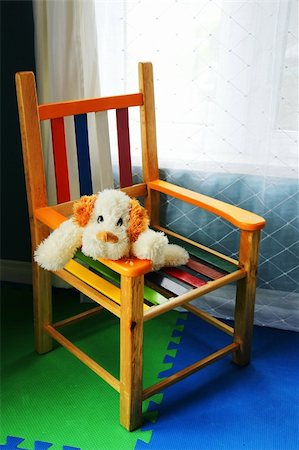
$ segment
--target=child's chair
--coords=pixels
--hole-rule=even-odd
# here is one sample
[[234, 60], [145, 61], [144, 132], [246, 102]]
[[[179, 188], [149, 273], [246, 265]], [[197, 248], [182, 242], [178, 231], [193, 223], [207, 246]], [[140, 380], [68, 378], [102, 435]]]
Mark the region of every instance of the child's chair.
[[[151, 227], [166, 233], [171, 241], [184, 246], [191, 256], [186, 268], [165, 268], [158, 272], [152, 272], [151, 261], [134, 259], [129, 265], [126, 261], [92, 260], [78, 251], [75, 258], [55, 274], [100, 305], [85, 312], [55, 324], [52, 323], [51, 286], [51, 274], [33, 263], [33, 278], [36, 350], [41, 354], [52, 350], [52, 339], [55, 339], [120, 393], [120, 423], [129, 430], [134, 430], [142, 424], [142, 401], [224, 356], [232, 352], [234, 362], [239, 365], [246, 365], [250, 359], [256, 285], [256, 278], [260, 231], [266, 225], [263, 218], [239, 208], [171, 184], [159, 179], [156, 144], [156, 132], [152, 64], [148, 63], [139, 63], [139, 92], [133, 94], [39, 105], [37, 101], [35, 79], [32, 72], [21, 72], [16, 74], [17, 92], [33, 251], [48, 234], [50, 229], [54, 229], [72, 214], [72, 203], [69, 196], [66, 144], [64, 122], [65, 116], [74, 116], [76, 132], [83, 127], [85, 146], [81, 163], [90, 161], [88, 155], [87, 113], [116, 109], [116, 122], [120, 133], [119, 146], [120, 188], [131, 196], [142, 197], [151, 219]], [[182, 307], [232, 336], [232, 343], [151, 387], [143, 390], [142, 381], [143, 347], [143, 323], [178, 306]], [[160, 193], [166, 194], [222, 217], [240, 230], [239, 261], [234, 260], [202, 245], [161, 227], [159, 221]], [[98, 313], [103, 307], [120, 318], [120, 381], [113, 376], [63, 336], [58, 329]], [[232, 282], [237, 282], [234, 328], [202, 311], [189, 302], [194, 299]], [[48, 206], [44, 168], [40, 123], [47, 120], [51, 122], [58, 204], [54, 206]], [[140, 113], [143, 183], [133, 185], [130, 152], [128, 120], [129, 107], [139, 107]], [[90, 167], [81, 172], [83, 185], [89, 179]], [[81, 194], [91, 194], [90, 182], [85, 190], [83, 186]], [[165, 303], [158, 301], [162, 295]]]

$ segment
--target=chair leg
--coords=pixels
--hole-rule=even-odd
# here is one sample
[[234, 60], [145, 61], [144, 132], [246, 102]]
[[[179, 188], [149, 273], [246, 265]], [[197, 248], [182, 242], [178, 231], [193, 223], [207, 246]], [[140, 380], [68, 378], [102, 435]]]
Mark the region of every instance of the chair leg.
[[139, 427], [142, 422], [142, 385], [143, 341], [143, 310], [144, 276], [134, 277], [121, 276], [121, 306], [120, 329], [120, 422], [127, 430], [131, 431]]
[[41, 354], [48, 352], [52, 350], [52, 339], [44, 330], [44, 325], [52, 323], [52, 298], [51, 277], [51, 273], [42, 269], [35, 263], [33, 263], [33, 288], [34, 310], [35, 345], [36, 351]]
[[254, 314], [256, 287], [256, 277], [258, 261], [260, 230], [255, 231], [241, 231], [240, 242], [240, 251], [239, 260], [246, 270], [247, 274], [246, 278], [242, 279], [237, 282], [236, 302], [235, 313], [235, 323], [234, 342], [238, 342], [240, 345], [239, 349], [233, 354], [233, 361], [240, 366], [244, 366], [250, 362], [251, 354], [251, 346], [253, 330]]

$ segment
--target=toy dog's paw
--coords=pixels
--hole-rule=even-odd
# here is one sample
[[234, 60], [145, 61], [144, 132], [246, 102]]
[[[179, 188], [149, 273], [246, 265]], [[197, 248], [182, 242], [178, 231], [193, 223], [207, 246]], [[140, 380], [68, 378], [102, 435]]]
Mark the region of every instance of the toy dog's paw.
[[82, 230], [71, 220], [69, 220], [64, 222], [43, 241], [40, 244], [37, 248], [34, 254], [34, 259], [38, 265], [47, 270], [56, 271], [62, 269], [73, 257], [77, 249], [81, 244]]
[[164, 266], [177, 266], [184, 265], [188, 262], [189, 258], [189, 255], [187, 251], [183, 248], [175, 244], [168, 244], [165, 250], [164, 256], [165, 258], [164, 262]]
[[165, 258], [164, 255], [165, 249], [168, 245], [168, 240], [164, 233], [158, 232], [148, 229], [148, 230], [140, 234], [136, 242], [134, 242], [132, 246], [133, 254], [137, 257], [141, 259], [148, 259], [152, 261], [153, 265], [153, 269], [156, 270], [163, 266]]

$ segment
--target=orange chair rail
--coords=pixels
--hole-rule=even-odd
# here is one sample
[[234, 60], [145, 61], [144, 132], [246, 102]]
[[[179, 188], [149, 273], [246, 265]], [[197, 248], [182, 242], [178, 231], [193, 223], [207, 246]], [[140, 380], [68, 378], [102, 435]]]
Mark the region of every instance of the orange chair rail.
[[223, 218], [242, 230], [253, 231], [261, 229], [265, 226], [265, 220], [261, 217], [255, 214], [237, 207], [212, 198], [166, 182], [161, 180], [156, 180], [148, 183], [149, 188], [174, 197], [186, 202], [202, 208]]

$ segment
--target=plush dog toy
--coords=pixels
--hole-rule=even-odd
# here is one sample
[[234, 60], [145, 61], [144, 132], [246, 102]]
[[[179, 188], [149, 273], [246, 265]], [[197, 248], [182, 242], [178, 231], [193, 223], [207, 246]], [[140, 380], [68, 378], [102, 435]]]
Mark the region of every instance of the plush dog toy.
[[166, 236], [162, 233], [149, 229], [149, 219], [146, 211], [136, 199], [132, 199], [122, 191], [108, 189], [95, 195], [81, 197], [81, 199], [74, 203], [73, 216], [64, 222], [56, 229], [37, 247], [34, 256], [36, 262], [45, 269], [54, 271], [62, 269], [73, 256], [78, 248], [82, 247], [82, 252], [93, 259], [104, 258], [115, 260], [125, 257], [134, 256], [140, 259], [148, 259], [152, 261], [154, 271], [164, 266], [174, 266], [186, 264], [189, 258], [188, 253], [182, 248], [176, 245], [169, 244]]

